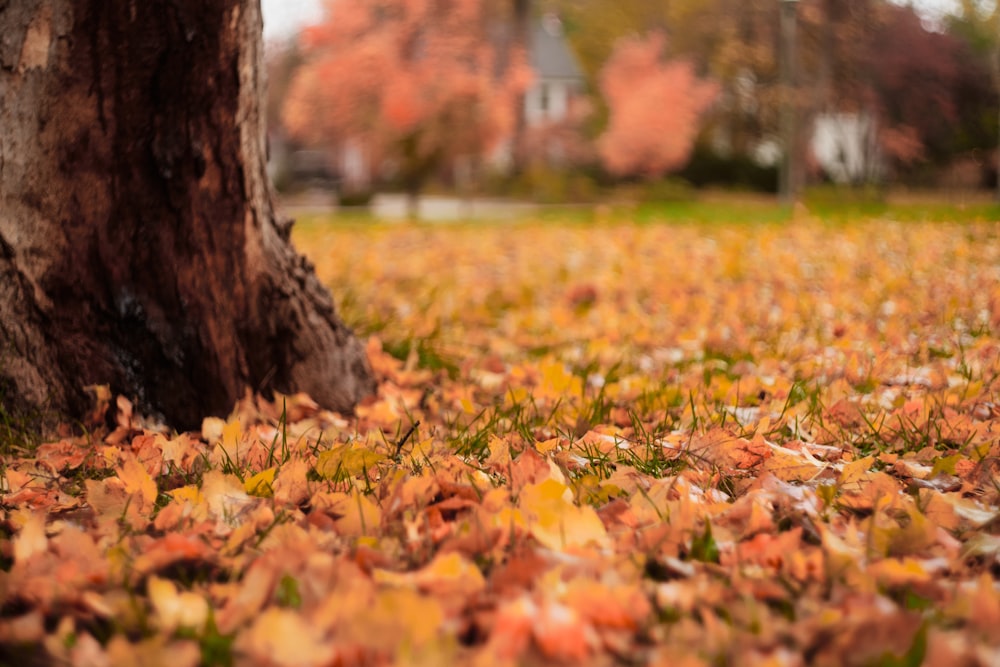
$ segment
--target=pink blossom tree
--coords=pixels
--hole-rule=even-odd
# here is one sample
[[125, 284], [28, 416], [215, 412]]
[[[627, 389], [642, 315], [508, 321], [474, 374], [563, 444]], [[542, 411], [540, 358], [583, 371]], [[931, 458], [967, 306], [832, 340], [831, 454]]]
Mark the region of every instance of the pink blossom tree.
[[489, 0], [338, 0], [328, 2], [324, 21], [305, 30], [303, 41], [306, 63], [293, 80], [283, 112], [283, 120], [294, 137], [313, 144], [333, 147], [349, 142], [362, 147], [372, 169], [387, 162], [396, 165], [397, 174], [409, 194], [411, 215], [415, 212], [416, 199], [429, 176], [459, 156], [481, 156], [493, 149], [499, 140], [512, 134], [516, 122], [514, 101], [531, 79], [523, 52], [509, 53], [492, 32], [504, 19], [503, 4]]
[[639, 176], [652, 179], [683, 166], [690, 156], [699, 127], [700, 118], [717, 96], [718, 85], [698, 78], [691, 63], [684, 61], [667, 61], [663, 59], [664, 38], [657, 33], [643, 38], [626, 38], [619, 41], [610, 59], [601, 71], [599, 79], [600, 88], [609, 109], [608, 127], [598, 140], [597, 149], [603, 164], [610, 173], [621, 176]]

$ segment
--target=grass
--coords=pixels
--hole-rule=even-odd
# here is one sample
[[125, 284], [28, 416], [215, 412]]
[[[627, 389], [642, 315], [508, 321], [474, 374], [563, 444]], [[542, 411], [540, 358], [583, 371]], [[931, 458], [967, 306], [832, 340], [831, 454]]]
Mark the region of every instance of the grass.
[[20, 454], [30, 453], [39, 443], [39, 435], [43, 420], [43, 414], [37, 410], [25, 410], [17, 407], [17, 401], [10, 398], [11, 388], [6, 387], [0, 382], [0, 456], [12, 456]]
[[[693, 223], [702, 225], [761, 224], [777, 224], [795, 221], [804, 214], [828, 223], [846, 223], [853, 220], [882, 219], [903, 222], [980, 222], [1000, 219], [1000, 207], [986, 191], [942, 193], [891, 191], [824, 186], [807, 189], [796, 208], [780, 203], [773, 195], [709, 190], [695, 193], [693, 198], [659, 202], [628, 203], [610, 198], [606, 203], [590, 204], [545, 205], [537, 210], [533, 220], [557, 224], [634, 222], [641, 223]], [[302, 215], [298, 222], [304, 229], [314, 225], [369, 225], [382, 222], [367, 209], [351, 208], [332, 215], [312, 213]], [[476, 224], [517, 224], [511, 221], [483, 219]]]

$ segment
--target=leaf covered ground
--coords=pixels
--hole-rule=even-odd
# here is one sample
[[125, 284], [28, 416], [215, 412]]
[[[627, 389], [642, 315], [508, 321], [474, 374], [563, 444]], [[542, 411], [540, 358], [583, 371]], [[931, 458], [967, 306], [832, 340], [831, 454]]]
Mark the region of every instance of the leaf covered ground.
[[200, 433], [172, 433], [145, 422], [124, 402], [95, 387], [95, 424], [106, 411], [118, 426], [12, 453], [3, 459], [0, 656], [46, 664], [107, 665], [678, 665], [996, 665], [1000, 663], [1000, 232], [995, 223], [940, 224], [877, 221], [832, 225], [806, 220], [784, 225], [582, 224], [545, 223], [467, 226], [305, 225], [296, 239], [333, 290], [342, 313], [367, 340], [370, 361], [380, 380], [378, 396], [348, 416], [323, 411], [305, 396], [244, 399], [227, 419], [207, 418]]

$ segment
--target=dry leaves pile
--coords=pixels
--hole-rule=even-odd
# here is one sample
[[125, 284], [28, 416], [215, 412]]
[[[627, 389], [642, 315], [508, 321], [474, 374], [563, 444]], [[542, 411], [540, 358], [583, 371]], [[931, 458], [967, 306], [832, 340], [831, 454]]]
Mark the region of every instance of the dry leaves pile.
[[1000, 338], [1000, 240], [996, 226], [869, 223], [846, 226], [696, 227], [659, 225], [307, 228], [297, 238], [333, 288], [343, 312], [366, 336], [379, 394], [350, 417], [323, 411], [305, 396], [244, 399], [228, 419], [206, 418], [201, 433], [160, 433], [96, 387], [98, 408], [117, 411], [116, 431], [44, 444], [31, 456], [3, 460], [0, 651], [55, 664], [470, 665], [542, 664], [783, 665], [995, 665], [1000, 663]]

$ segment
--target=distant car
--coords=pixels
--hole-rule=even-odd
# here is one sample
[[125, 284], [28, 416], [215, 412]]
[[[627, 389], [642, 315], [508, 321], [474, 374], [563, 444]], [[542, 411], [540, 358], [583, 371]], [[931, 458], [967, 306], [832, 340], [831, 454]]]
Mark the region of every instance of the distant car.
[[309, 150], [292, 152], [288, 159], [288, 167], [291, 180], [298, 186], [306, 188], [315, 188], [327, 190], [338, 190], [340, 182], [339, 174], [330, 166], [330, 156], [323, 151]]

